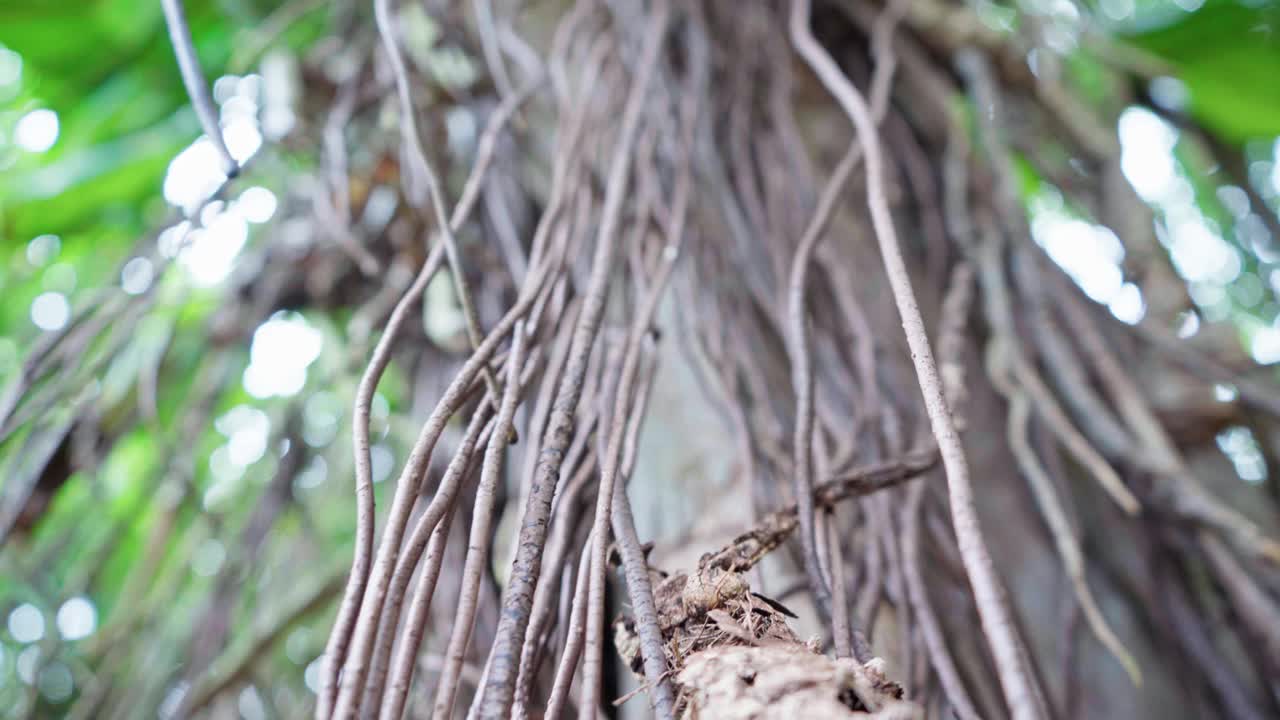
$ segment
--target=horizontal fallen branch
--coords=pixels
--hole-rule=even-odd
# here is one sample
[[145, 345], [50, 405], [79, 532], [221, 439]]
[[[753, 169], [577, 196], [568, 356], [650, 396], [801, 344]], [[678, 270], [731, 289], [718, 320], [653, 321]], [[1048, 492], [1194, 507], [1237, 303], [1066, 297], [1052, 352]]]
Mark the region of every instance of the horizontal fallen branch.
[[[839, 477], [822, 483], [814, 488], [815, 501], [819, 506], [829, 507], [849, 498], [861, 497], [895, 486], [919, 476], [938, 465], [939, 457], [936, 449], [908, 454], [900, 459], [856, 469]], [[755, 566], [762, 558], [785, 542], [798, 526], [797, 509], [794, 504], [764, 517], [754, 528], [736, 537], [720, 551], [703, 556], [699, 564], [700, 570], [717, 569], [729, 571], [744, 572]]]

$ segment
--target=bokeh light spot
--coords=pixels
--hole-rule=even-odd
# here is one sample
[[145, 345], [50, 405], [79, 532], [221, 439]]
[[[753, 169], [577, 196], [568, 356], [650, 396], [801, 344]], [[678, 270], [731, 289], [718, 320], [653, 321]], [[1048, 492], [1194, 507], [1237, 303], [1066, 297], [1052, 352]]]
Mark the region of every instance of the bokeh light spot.
[[77, 596], [65, 601], [56, 614], [56, 624], [60, 634], [65, 640], [72, 641], [82, 639], [92, 634], [96, 628], [97, 614], [95, 607], [88, 599], [82, 596]]
[[8, 630], [13, 639], [19, 643], [26, 644], [36, 642], [43, 638], [45, 630], [45, 621], [43, 615], [39, 609], [30, 603], [24, 603], [19, 605], [10, 612], [7, 623]]
[[305, 384], [309, 365], [318, 358], [323, 346], [323, 336], [298, 313], [280, 312], [255, 330], [250, 352], [250, 363], [243, 375], [244, 388], [254, 397], [291, 396], [301, 391]]
[[191, 565], [194, 572], [198, 575], [204, 577], [210, 577], [217, 574], [221, 570], [226, 558], [226, 551], [222, 543], [214, 538], [208, 538], [198, 546], [192, 556]]
[[74, 680], [69, 668], [63, 663], [54, 661], [40, 670], [37, 686], [40, 693], [50, 702], [56, 704], [63, 703], [71, 697], [74, 691]]
[[33, 266], [38, 267], [46, 265], [53, 261], [60, 251], [61, 243], [59, 236], [46, 234], [35, 238], [28, 243], [26, 250], [26, 256], [29, 263]]
[[149, 289], [154, 279], [154, 268], [152, 263], [149, 259], [142, 257], [134, 257], [123, 267], [121, 274], [121, 287], [129, 295], [140, 295]]
[[65, 295], [55, 292], [46, 292], [38, 296], [32, 301], [30, 309], [30, 317], [33, 323], [42, 330], [51, 331], [58, 330], [64, 327], [70, 319], [70, 305]]
[[19, 119], [14, 129], [14, 143], [23, 150], [32, 153], [42, 153], [51, 149], [56, 142], [59, 134], [59, 122], [57, 114], [53, 110], [39, 109], [30, 112]]
[[247, 189], [240, 195], [235, 204], [240, 213], [248, 222], [258, 224], [267, 222], [275, 214], [277, 207], [277, 199], [274, 193], [263, 187], [255, 186]]

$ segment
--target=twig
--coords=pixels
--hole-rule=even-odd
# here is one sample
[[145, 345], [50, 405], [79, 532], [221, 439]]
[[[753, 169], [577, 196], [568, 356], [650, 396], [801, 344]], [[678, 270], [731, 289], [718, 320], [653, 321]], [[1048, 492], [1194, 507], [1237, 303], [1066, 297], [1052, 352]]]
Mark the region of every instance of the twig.
[[1026, 392], [1014, 386], [1008, 376], [1007, 360], [997, 359], [1001, 353], [1001, 345], [992, 343], [988, 362], [994, 365], [1004, 363], [1007, 367], [992, 369], [992, 380], [1010, 400], [1007, 431], [1011, 448], [1022, 472], [1031, 488], [1042, 516], [1045, 520], [1078, 601], [1092, 632], [1121, 665], [1134, 685], [1139, 688], [1142, 684], [1142, 673], [1136, 661], [1107, 622], [1087, 583], [1084, 556], [1048, 474], [1037, 458], [1028, 437], [1031, 404]]
[[[460, 596], [442, 671], [436, 687], [433, 715], [441, 720], [451, 719], [460, 674], [473, 627], [479, 598], [479, 583], [487, 562], [496, 488], [519, 396], [520, 372], [524, 348], [522, 325], [517, 324], [508, 365], [507, 381], [496, 424], [485, 453], [480, 484], [475, 497], [469, 544], [462, 574]], [[386, 714], [383, 720], [399, 720], [400, 712]]]
[[327, 643], [321, 689], [318, 694], [316, 720], [327, 720], [336, 696], [339, 673], [342, 669], [368, 580], [373, 552], [375, 513], [369, 433], [369, 424], [373, 398], [379, 381], [390, 361], [394, 342], [405, 322], [417, 306], [428, 283], [444, 260], [439, 246], [425, 262], [414, 282], [396, 305], [356, 389], [352, 426], [357, 506], [357, 522], [354, 560], [341, 603]]
[[810, 258], [823, 233], [848, 177], [861, 158], [860, 146], [855, 142], [849, 148], [824, 188], [817, 207], [799, 243], [791, 268], [788, 296], [788, 306], [791, 329], [790, 344], [793, 389], [796, 396], [796, 421], [793, 440], [794, 450], [793, 485], [797, 502], [805, 571], [822, 615], [832, 617], [831, 590], [818, 567], [812, 488], [813, 394], [812, 360], [808, 346], [808, 324], [804, 299]]
[[640, 639], [642, 657], [650, 698], [655, 717], [665, 720], [675, 718], [675, 696], [669, 677], [670, 673], [654, 600], [648, 565], [636, 529], [629, 500], [623, 484], [615, 485], [615, 492], [612, 508], [612, 525], [622, 559], [628, 591], [636, 621], [636, 632]]
[[1055, 437], [1089, 472], [1114, 501], [1129, 515], [1135, 515], [1141, 510], [1141, 504], [1116, 471], [1073, 424], [1054, 396], [1021, 350], [1012, 315], [1012, 297], [1004, 277], [1002, 246], [1004, 240], [988, 218], [980, 218], [985, 238], [977, 251], [987, 314], [996, 336], [992, 343], [1003, 343], [1001, 360], [1007, 362], [1022, 388], [1034, 401], [1037, 412], [1053, 430]]
[[[415, 666], [409, 660], [414, 658], [421, 638], [415, 622], [419, 604], [429, 607], [435, 583], [421, 579], [437, 574], [448, 534], [438, 529], [446, 523], [444, 518], [425, 512], [419, 518], [401, 554], [389, 587], [373, 655], [369, 682], [365, 689], [363, 706], [372, 710], [380, 706], [392, 708], [392, 717], [399, 718], [396, 706], [408, 691], [411, 678], [403, 675]], [[446, 469], [432, 499], [447, 507], [445, 516], [452, 516], [458, 493], [464, 480], [469, 476], [476, 447], [492, 437], [493, 423], [491, 419], [492, 407], [486, 403], [474, 413], [455, 452]], [[420, 579], [413, 593], [410, 619], [406, 624], [395, 664], [390, 663], [393, 644], [400, 629], [400, 617], [407, 590], [425, 550], [432, 543], [441, 544], [436, 551], [427, 550], [429, 566], [419, 575]]]
[[[831, 578], [832, 600], [835, 607], [844, 610], [832, 614], [832, 632], [836, 658], [848, 658], [854, 656], [852, 645], [853, 632], [849, 617], [846, 579], [844, 573], [845, 564], [840, 534], [837, 528], [837, 518], [833, 512], [825, 516], [825, 528], [824, 539], [828, 550], [829, 560], [827, 564]], [[860, 642], [866, 644], [865, 637]]]
[[197, 57], [181, 0], [161, 0], [162, 7], [171, 41], [183, 81], [195, 111], [205, 133], [220, 156], [223, 164], [223, 173], [229, 178], [235, 178], [240, 168], [226, 146], [218, 119], [218, 113], [211, 96]]
[[403, 636], [388, 678], [381, 716], [398, 718], [402, 716], [412, 678], [412, 669], [426, 631], [431, 602], [440, 573], [456, 510], [456, 504], [449, 507], [444, 516], [431, 532], [425, 555], [425, 562], [414, 590], [409, 614], [405, 621]]
[[505, 99], [513, 95], [513, 87], [498, 45], [498, 37], [491, 0], [473, 0], [472, 6], [476, 19], [482, 52], [491, 77], [500, 97]]
[[909, 489], [903, 512], [903, 563], [908, 596], [931, 662], [937, 674], [945, 696], [960, 720], [979, 720], [980, 716], [970, 697], [948, 646], [944, 632], [930, 601], [921, 568], [920, 549], [920, 518], [927, 485], [920, 483]]
[[[389, 59], [397, 90], [401, 111], [400, 125], [410, 164], [410, 172], [406, 174], [406, 194], [410, 205], [416, 208], [421, 206], [422, 200], [418, 184], [424, 182], [449, 263], [453, 282], [463, 313], [468, 340], [473, 351], [477, 349], [482, 339], [478, 316], [458, 249], [454, 230], [444, 203], [443, 194], [438, 177], [422, 146], [417, 128], [407, 69], [396, 40], [389, 0], [374, 0], [376, 26]], [[495, 400], [502, 395], [487, 363], [480, 369], [488, 391]]]
[[[553, 683], [544, 717], [547, 720], [558, 720], [568, 699], [574, 674], [580, 657], [585, 636], [585, 615], [588, 596], [589, 583], [588, 579], [591, 573], [592, 553], [584, 551], [580, 558], [577, 576], [577, 583], [573, 597], [565, 644]], [[587, 547], [591, 545], [591, 538], [588, 538]]]

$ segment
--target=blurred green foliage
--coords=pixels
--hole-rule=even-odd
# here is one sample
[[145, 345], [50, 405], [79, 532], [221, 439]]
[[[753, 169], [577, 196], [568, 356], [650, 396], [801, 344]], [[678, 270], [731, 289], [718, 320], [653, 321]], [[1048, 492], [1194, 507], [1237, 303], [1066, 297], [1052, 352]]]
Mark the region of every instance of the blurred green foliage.
[[[1133, 43], [1172, 63], [1178, 77], [1189, 88], [1190, 113], [1208, 128], [1230, 141], [1239, 143], [1259, 137], [1272, 137], [1280, 134], [1280, 85], [1275, 80], [1280, 64], [1280, 4], [1269, 0], [1209, 0], [1194, 12], [1173, 13], [1172, 22], [1145, 28], [1129, 37]], [[1171, 17], [1166, 8], [1158, 16]], [[1137, 27], [1147, 24], [1134, 20]]]

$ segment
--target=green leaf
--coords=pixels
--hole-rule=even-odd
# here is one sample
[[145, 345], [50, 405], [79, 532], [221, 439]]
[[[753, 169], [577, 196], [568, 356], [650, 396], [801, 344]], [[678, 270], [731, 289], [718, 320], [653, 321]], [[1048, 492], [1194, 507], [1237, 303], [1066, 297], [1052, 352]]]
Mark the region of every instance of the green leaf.
[[1170, 62], [1190, 92], [1190, 115], [1228, 141], [1239, 142], [1255, 137], [1280, 135], [1280, 83], [1275, 81], [1280, 74], [1280, 7], [1273, 3], [1252, 7], [1230, 0], [1210, 0], [1199, 11], [1184, 14], [1168, 25], [1136, 34], [1128, 40]]

